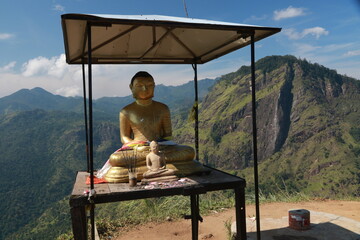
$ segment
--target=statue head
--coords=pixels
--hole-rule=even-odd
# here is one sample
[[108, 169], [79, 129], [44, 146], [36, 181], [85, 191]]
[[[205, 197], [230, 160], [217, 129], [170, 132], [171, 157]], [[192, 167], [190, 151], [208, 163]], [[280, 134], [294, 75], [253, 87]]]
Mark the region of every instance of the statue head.
[[152, 141], [150, 144], [150, 148], [151, 152], [157, 153], [159, 149], [159, 146], [157, 142], [156, 141]]
[[147, 72], [143, 71], [140, 71], [135, 74], [131, 80], [131, 82], [129, 86], [132, 92], [134, 98], [138, 100], [146, 100], [150, 99], [154, 96], [154, 92], [155, 84], [153, 77]]

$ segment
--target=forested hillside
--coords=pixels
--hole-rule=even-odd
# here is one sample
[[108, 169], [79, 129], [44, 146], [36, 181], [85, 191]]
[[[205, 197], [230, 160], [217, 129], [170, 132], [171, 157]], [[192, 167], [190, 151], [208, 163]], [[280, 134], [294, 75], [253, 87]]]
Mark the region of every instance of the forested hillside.
[[[1, 217], [0, 225], [2, 237], [39, 217], [42, 211], [50, 207], [70, 193], [75, 172], [79, 170], [86, 170], [84, 131], [82, 115], [68, 112], [50, 112], [42, 110], [32, 110], [0, 116], [1, 147], [1, 165], [3, 169], [0, 179], [1, 183], [0, 205]], [[118, 129], [113, 123], [94, 123], [98, 126], [94, 129], [96, 135], [102, 138], [95, 137], [97, 166], [101, 164], [99, 159], [104, 159], [117, 147]]]
[[[323, 66], [290, 56], [272, 56], [258, 60], [256, 66], [257, 115], [260, 188], [262, 193], [266, 195], [282, 190], [289, 192], [303, 192], [315, 197], [359, 197], [360, 165], [360, 81], [341, 75]], [[23, 90], [0, 99], [0, 163], [3, 169], [0, 179], [2, 183], [0, 190], [0, 239], [53, 239], [61, 233], [67, 232], [71, 228], [67, 197], [70, 193], [76, 171], [86, 169], [82, 98], [66, 98], [51, 94], [39, 88]], [[200, 97], [200, 159], [204, 163], [244, 177], [247, 182], [247, 191], [252, 191], [253, 173], [250, 80], [250, 66], [241, 66], [238, 71], [227, 74], [216, 80], [199, 81]], [[119, 98], [103, 98], [94, 100], [94, 126], [95, 168], [101, 167], [111, 153], [119, 147], [118, 111], [132, 100], [131, 96]], [[181, 86], [173, 87], [158, 85], [155, 91], [156, 100], [167, 103], [171, 109], [175, 142], [193, 144], [194, 140], [193, 123], [188, 116], [194, 100], [193, 82]]]
[[[70, 228], [70, 224], [68, 204], [65, 198], [70, 194], [76, 172], [87, 170], [85, 151], [85, 134], [82, 108], [83, 100], [79, 98], [67, 98], [52, 94], [40, 88], [21, 90], [11, 95], [0, 99], [0, 150], [1, 154], [0, 161], [2, 169], [0, 176], [1, 184], [0, 193], [0, 239], [52, 239]], [[120, 147], [118, 116], [119, 110], [134, 99], [130, 96], [124, 97], [101, 98], [94, 101], [94, 158], [95, 168], [100, 168], [106, 161], [111, 153]], [[169, 100], [175, 122], [181, 120], [191, 108], [194, 100], [193, 95], [193, 83], [191, 82], [180, 86], [172, 87], [160, 85], [156, 87], [156, 99], [160, 101]], [[215, 80], [207, 79], [198, 81], [204, 92], [201, 96], [206, 94], [208, 88], [214, 84]], [[163, 93], [172, 93], [170, 97]]]
[[[284, 189], [288, 191], [306, 192], [312, 195], [324, 197], [359, 196], [360, 192], [359, 184], [360, 178], [360, 144], [359, 140], [360, 106], [360, 81], [340, 75], [326, 67], [290, 56], [273, 56], [261, 59], [256, 64], [257, 116], [258, 138], [258, 154], [260, 165], [260, 186], [263, 193], [278, 191]], [[225, 75], [213, 88], [200, 105], [200, 146], [201, 158], [206, 164], [236, 172], [247, 179], [249, 184], [253, 181], [252, 172], [252, 129], [250, 85], [250, 68], [244, 65], [236, 72]], [[186, 142], [191, 134], [192, 124], [188, 124], [176, 130], [176, 136]]]

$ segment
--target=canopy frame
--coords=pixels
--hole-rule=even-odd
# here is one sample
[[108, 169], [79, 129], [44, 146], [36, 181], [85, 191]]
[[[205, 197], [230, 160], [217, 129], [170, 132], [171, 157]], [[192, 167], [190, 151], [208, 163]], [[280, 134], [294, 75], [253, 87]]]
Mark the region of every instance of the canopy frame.
[[[92, 64], [191, 64], [194, 71], [195, 102], [193, 107], [195, 112], [195, 140], [196, 160], [199, 161], [198, 110], [198, 91], [197, 64], [202, 64], [227, 54], [240, 48], [251, 45], [251, 83], [252, 105], [253, 148], [256, 213], [257, 239], [261, 240], [260, 229], [260, 217], [258, 183], [257, 134], [256, 117], [256, 100], [255, 77], [255, 42], [281, 31], [281, 28], [274, 28], [243, 25], [215, 22], [204, 20], [205, 23], [197, 21], [193, 22], [180, 22], [168, 20], [128, 19], [105, 18], [104, 16], [77, 14], [63, 14], [62, 19], [66, 57], [67, 64], [82, 64], [85, 125], [86, 138], [87, 168], [90, 175], [90, 184], [89, 203], [91, 207], [90, 213], [91, 225], [91, 239], [95, 239], [95, 215], [93, 199], [95, 196], [94, 186], [93, 141], [92, 72]], [[105, 46], [133, 32], [142, 26], [148, 26], [152, 27], [152, 46], [148, 47], [139, 57], [94, 57], [93, 53]], [[210, 48], [200, 54], [196, 54], [194, 49], [174, 34], [174, 30], [179, 28], [188, 29], [210, 29], [230, 31], [235, 31], [237, 32], [224, 42]], [[159, 46], [163, 40], [170, 35], [173, 40], [179, 44], [191, 57], [151, 57], [146, 57], [151, 51]], [[69, 43], [69, 36], [66, 21], [72, 21], [80, 20], [86, 23], [83, 29], [82, 49], [80, 53], [71, 56], [71, 47]], [[110, 28], [115, 24], [126, 24], [130, 26], [127, 30], [122, 31], [94, 46], [92, 42], [92, 33], [93, 28], [100, 27]], [[84, 64], [88, 64], [88, 115], [86, 109], [86, 87], [84, 69]], [[156, 27], [160, 27], [165, 31], [159, 39], [157, 36]], [[243, 41], [242, 44], [225, 48], [239, 40]], [[256, 30], [268, 32], [259, 36], [256, 35]], [[193, 239], [197, 239], [197, 234], [192, 233]], [[205, 55], [209, 57], [204, 60]]]
[[[75, 14], [63, 14], [62, 21], [67, 64], [81, 64], [84, 60], [87, 64], [86, 37], [87, 25], [90, 24], [93, 28], [94, 35], [103, 35], [95, 40], [92, 47], [92, 64], [202, 64], [227, 54], [231, 52], [251, 44], [251, 35], [254, 35], [254, 41], [257, 41], [279, 32], [281, 28], [266, 27], [197, 19], [171, 17], [152, 15], [148, 16], [144, 15], [136, 15], [132, 16], [122, 15], [97, 15]], [[73, 37], [77, 32], [81, 32], [81, 36]], [[142, 39], [135, 40], [137, 37]]]

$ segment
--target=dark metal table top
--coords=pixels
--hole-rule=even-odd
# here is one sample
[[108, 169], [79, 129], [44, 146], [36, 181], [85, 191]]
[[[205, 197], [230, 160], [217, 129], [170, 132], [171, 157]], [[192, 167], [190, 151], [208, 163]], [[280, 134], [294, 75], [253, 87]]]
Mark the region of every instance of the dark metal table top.
[[[244, 189], [246, 185], [245, 179], [211, 168], [205, 167], [212, 171], [209, 174], [197, 175], [185, 177], [175, 182], [161, 183], [153, 183], [146, 185], [142, 185], [138, 182], [137, 186], [131, 188], [128, 183], [107, 183], [95, 184], [96, 195], [93, 199], [95, 204], [102, 203], [140, 199], [165, 196], [180, 195], [202, 194], [211, 191], [240, 188]], [[86, 184], [86, 179], [90, 174], [86, 172], [78, 172], [77, 174], [75, 183], [70, 198], [70, 204], [72, 207], [83, 206], [89, 204], [87, 192], [90, 186]]]

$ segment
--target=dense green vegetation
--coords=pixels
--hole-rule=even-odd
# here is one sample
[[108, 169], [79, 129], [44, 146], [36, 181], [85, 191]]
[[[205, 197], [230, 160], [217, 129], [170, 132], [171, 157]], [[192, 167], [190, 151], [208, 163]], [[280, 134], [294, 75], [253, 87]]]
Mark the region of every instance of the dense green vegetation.
[[[260, 182], [260, 187], [264, 193], [273, 193], [281, 189], [291, 193], [302, 192], [313, 196], [333, 198], [349, 196], [360, 197], [359, 140], [359, 122], [360, 116], [358, 104], [360, 97], [359, 81], [338, 74], [333, 70], [290, 56], [271, 56], [259, 60], [256, 64], [257, 113], [258, 135], [258, 150]], [[236, 72], [225, 75], [212, 89], [200, 106], [200, 145], [201, 159], [207, 164], [230, 171], [236, 168], [239, 175], [247, 179], [249, 186], [253, 185], [252, 148], [251, 102], [249, 86], [250, 72], [249, 67], [243, 66]], [[190, 134], [191, 123], [176, 131], [176, 136], [181, 138]], [[251, 186], [247, 191], [252, 191]]]
[[[290, 56], [271, 56], [259, 60], [256, 64], [258, 150], [261, 200], [304, 200], [315, 197], [326, 198], [360, 198], [360, 164], [360, 85], [359, 81], [340, 75], [326, 67]], [[82, 100], [78, 98], [67, 98], [53, 95], [38, 88], [30, 90], [22, 90], [12, 95], [0, 99], [0, 163], [4, 170], [0, 176], [2, 184], [0, 190], [0, 239], [54, 239], [62, 233], [60, 240], [70, 238], [70, 220], [67, 197], [70, 193], [76, 171], [86, 169]], [[250, 67], [242, 66], [238, 71], [224, 75], [214, 85], [214, 80], [201, 81], [198, 88], [204, 90], [199, 94], [203, 99], [200, 105], [200, 158], [204, 163], [243, 177], [247, 180], [247, 201], [253, 201], [253, 172], [250, 79]], [[138, 224], [147, 221], [162, 221], [168, 217], [175, 219], [188, 212], [188, 199], [184, 197], [173, 197], [128, 202], [119, 204], [105, 204], [96, 207], [97, 225], [104, 235], [130, 224]], [[131, 97], [98, 99], [94, 103], [95, 119], [94, 126], [95, 168], [101, 167], [111, 153], [119, 147], [118, 110], [131, 101]], [[176, 87], [156, 86], [157, 100], [168, 103], [172, 112], [175, 141], [191, 145], [193, 140], [193, 123], [188, 115], [193, 104], [193, 87], [191, 83]], [[206, 194], [202, 199], [201, 208], [203, 213], [233, 206], [232, 192]]]
[[[12, 232], [39, 217], [44, 210], [51, 207], [70, 192], [75, 171], [86, 169], [84, 137], [84, 129], [81, 114], [66, 112], [53, 112], [41, 110], [34, 110], [4, 115], [0, 117], [0, 126], [1, 138], [5, 141], [1, 141], [1, 164], [5, 169], [0, 176], [2, 184], [0, 199], [0, 210], [2, 214], [0, 224], [2, 239], [8, 233]], [[104, 132], [111, 127], [115, 133], [109, 136], [103, 135], [101, 139], [94, 138], [96, 146], [99, 150], [95, 156], [96, 165], [100, 166], [103, 161], [99, 161], [110, 154], [116, 146], [115, 141], [117, 128], [109, 123], [100, 123], [95, 130], [98, 135], [100, 131]]]
[[[84, 123], [82, 109], [82, 100], [78, 98], [69, 98], [53, 95], [40, 88], [30, 90], [23, 89], [9, 96], [0, 99], [0, 131], [1, 135], [0, 148], [1, 155], [0, 163], [4, 170], [0, 176], [2, 184], [0, 190], [0, 230], [0, 239], [53, 239], [66, 229], [70, 228], [68, 204], [66, 200], [59, 201], [70, 194], [76, 172], [86, 170], [85, 141]], [[112, 152], [120, 147], [119, 143], [118, 112], [124, 105], [130, 102], [131, 96], [122, 98], [102, 98], [95, 101], [94, 106], [94, 160], [95, 168], [100, 168]], [[174, 108], [173, 113], [176, 120], [181, 122], [186, 117], [176, 113], [186, 111], [191, 108], [192, 100], [188, 96], [188, 89], [192, 86], [190, 81], [189, 83], [178, 87], [157, 86], [157, 91], [162, 92], [157, 99], [161, 101], [166, 92], [173, 92], [173, 104], [177, 101], [184, 103]], [[206, 89], [213, 84], [215, 80], [203, 80], [199, 85], [203, 87], [203, 95], [206, 94]]]

